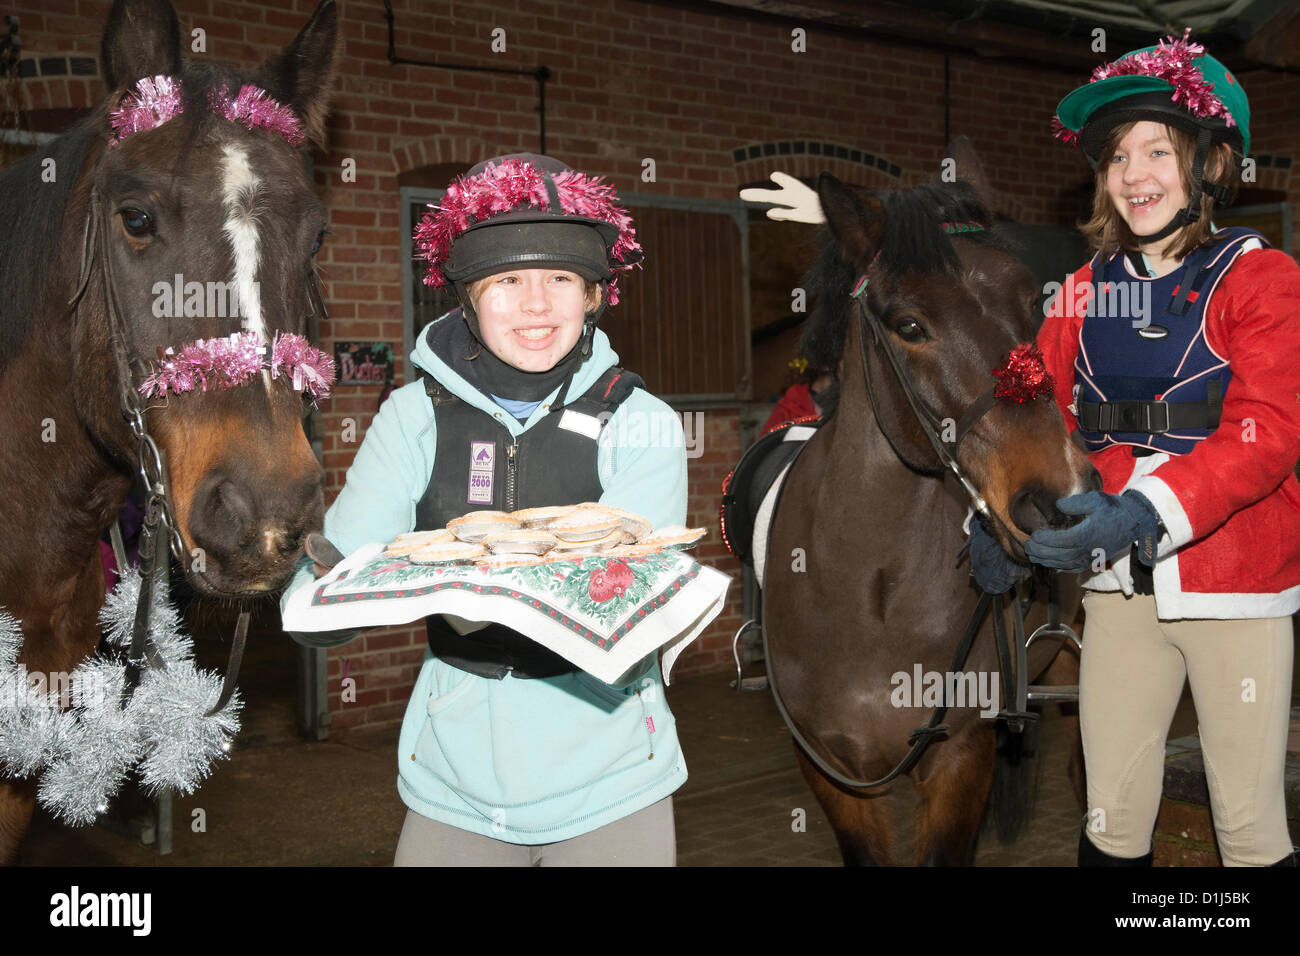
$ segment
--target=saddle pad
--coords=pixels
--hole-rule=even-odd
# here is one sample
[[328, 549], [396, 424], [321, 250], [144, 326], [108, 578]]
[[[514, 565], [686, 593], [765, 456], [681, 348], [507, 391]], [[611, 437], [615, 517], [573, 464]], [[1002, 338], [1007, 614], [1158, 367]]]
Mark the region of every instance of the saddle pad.
[[737, 558], [753, 567], [761, 585], [764, 571], [771, 521], [779, 491], [791, 465], [808, 440], [815, 434], [820, 422], [789, 422], [764, 435], [745, 452], [736, 467], [724, 482], [721, 520], [724, 542]]

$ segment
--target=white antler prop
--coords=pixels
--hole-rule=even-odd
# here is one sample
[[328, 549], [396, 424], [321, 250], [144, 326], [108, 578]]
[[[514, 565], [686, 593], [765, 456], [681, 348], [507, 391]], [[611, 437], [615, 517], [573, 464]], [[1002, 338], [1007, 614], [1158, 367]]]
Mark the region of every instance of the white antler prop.
[[749, 188], [740, 190], [740, 198], [748, 202], [771, 203], [776, 205], [767, 210], [767, 217], [777, 221], [790, 221], [814, 224], [823, 224], [825, 219], [818, 195], [815, 191], [796, 178], [780, 171], [771, 173], [770, 179], [781, 188], [777, 189]]

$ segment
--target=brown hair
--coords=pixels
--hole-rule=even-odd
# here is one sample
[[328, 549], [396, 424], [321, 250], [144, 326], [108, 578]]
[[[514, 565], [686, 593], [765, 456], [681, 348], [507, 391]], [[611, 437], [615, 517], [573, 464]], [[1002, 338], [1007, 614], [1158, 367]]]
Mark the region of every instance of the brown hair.
[[[585, 310], [588, 315], [595, 311], [601, 300], [602, 291], [600, 283], [580, 276], [584, 288]], [[467, 285], [466, 290], [470, 300], [474, 305], [476, 312], [480, 292], [496, 275], [492, 275], [472, 282]]]
[[[1107, 181], [1110, 164], [1119, 144], [1135, 125], [1137, 121], [1117, 125], [1110, 131], [1100, 151], [1091, 219], [1078, 225], [1093, 246], [1105, 259], [1117, 251], [1139, 251], [1139, 242], [1119, 213], [1107, 191]], [[1225, 188], [1235, 197], [1238, 184], [1237, 170], [1241, 161], [1238, 149], [1226, 143], [1220, 143], [1211, 147], [1203, 177], [1206, 181]], [[1211, 236], [1211, 219], [1215, 202], [1208, 194], [1201, 194], [1201, 216], [1196, 222], [1184, 227], [1178, 245], [1171, 250], [1172, 258], [1182, 260]], [[1177, 157], [1183, 189], [1190, 194], [1197, 137], [1179, 127], [1164, 125]]]

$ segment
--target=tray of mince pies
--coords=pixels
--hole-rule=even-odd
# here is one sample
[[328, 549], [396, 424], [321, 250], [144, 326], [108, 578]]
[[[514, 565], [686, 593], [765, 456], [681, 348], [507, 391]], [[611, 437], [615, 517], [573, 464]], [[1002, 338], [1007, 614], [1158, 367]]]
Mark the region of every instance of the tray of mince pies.
[[449, 521], [444, 529], [411, 532], [399, 535], [386, 549], [386, 555], [416, 564], [471, 563], [487, 567], [512, 567], [559, 561], [577, 561], [596, 555], [611, 557], [639, 557], [689, 547], [704, 537], [707, 529], [676, 526], [653, 529], [649, 519], [622, 509], [591, 502], [578, 505], [528, 508], [513, 512], [475, 511]]

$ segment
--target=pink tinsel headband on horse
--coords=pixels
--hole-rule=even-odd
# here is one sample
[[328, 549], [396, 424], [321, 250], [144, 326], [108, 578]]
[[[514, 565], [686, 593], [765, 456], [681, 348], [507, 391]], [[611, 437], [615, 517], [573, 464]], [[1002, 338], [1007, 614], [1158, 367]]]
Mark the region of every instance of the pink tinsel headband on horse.
[[[134, 133], [151, 130], [182, 114], [183, 110], [180, 81], [166, 75], [158, 75], [151, 78], [143, 78], [136, 83], [135, 92], [124, 97], [117, 109], [110, 114], [110, 123], [115, 135], [110, 145], [116, 145]], [[233, 97], [225, 85], [209, 94], [209, 105], [213, 113], [230, 121], [239, 123], [250, 130], [261, 128], [276, 134], [294, 146], [300, 145], [306, 138], [295, 112], [270, 97], [264, 90], [246, 83]]]
[[[448, 259], [453, 242], [474, 224], [526, 204], [538, 209], [551, 211], [544, 173], [527, 162], [508, 160], [489, 165], [475, 178], [463, 177], [451, 182], [439, 206], [431, 205], [414, 232], [419, 257], [430, 263], [423, 282], [437, 289], [449, 285], [440, 267]], [[617, 202], [617, 192], [599, 177], [591, 177], [573, 170], [565, 170], [552, 177], [563, 213], [601, 220], [615, 227], [619, 233], [611, 254], [620, 263], [625, 263], [630, 253], [640, 252], [631, 218]], [[616, 280], [611, 280], [608, 287], [607, 303], [614, 305], [618, 300]], [[613, 266], [627, 270], [631, 264]]]
[[236, 387], [251, 380], [265, 369], [273, 378], [283, 374], [290, 378], [296, 391], [303, 391], [311, 401], [329, 396], [335, 372], [334, 359], [314, 347], [302, 336], [290, 333], [278, 333], [270, 349], [270, 360], [266, 359], [267, 347], [254, 332], [241, 332], [223, 338], [201, 339], [183, 346], [178, 350], [160, 348], [157, 368], [143, 380], [139, 390], [145, 398], [201, 390]]
[[[270, 360], [266, 359], [267, 347], [255, 333], [243, 332], [224, 338], [200, 339], [175, 349], [159, 349], [157, 368], [141, 383], [140, 392], [145, 398], [242, 385], [266, 369], [273, 378], [283, 374], [291, 378], [295, 391], [303, 391], [313, 401], [329, 395], [335, 372], [332, 357], [312, 347], [306, 338], [292, 333], [278, 333], [270, 347]], [[164, 74], [139, 80], [135, 88], [110, 115], [114, 146], [136, 133], [154, 129], [184, 112], [180, 81]], [[266, 129], [297, 147], [306, 137], [295, 113], [252, 84], [245, 84], [233, 97], [225, 85], [209, 94], [209, 106], [215, 114], [250, 129]]]
[[[1213, 94], [1214, 87], [1193, 64], [1193, 60], [1205, 54], [1204, 46], [1190, 41], [1191, 28], [1187, 27], [1181, 40], [1169, 35], [1152, 50], [1137, 53], [1100, 66], [1093, 71], [1089, 82], [1094, 83], [1117, 76], [1141, 75], [1163, 80], [1173, 87], [1172, 102], [1180, 105], [1194, 116], [1205, 118], [1222, 117], [1228, 127], [1237, 125], [1222, 101]], [[1052, 126], [1054, 135], [1069, 145], [1079, 145], [1080, 133], [1064, 126], [1058, 117], [1053, 117]]]

